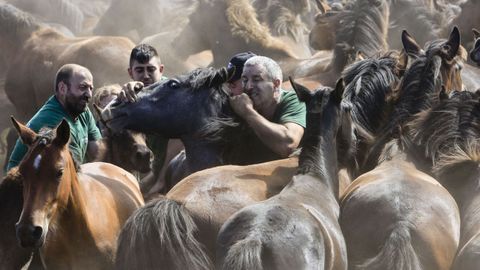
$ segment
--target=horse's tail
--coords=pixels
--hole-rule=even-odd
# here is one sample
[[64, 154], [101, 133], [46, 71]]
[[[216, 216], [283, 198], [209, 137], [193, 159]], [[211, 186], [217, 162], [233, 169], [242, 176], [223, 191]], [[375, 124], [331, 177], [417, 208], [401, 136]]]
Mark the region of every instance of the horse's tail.
[[224, 270], [261, 270], [263, 269], [261, 260], [262, 244], [259, 239], [250, 238], [246, 238], [239, 241], [230, 247], [226, 255], [222, 268]]
[[408, 224], [400, 222], [395, 227], [387, 238], [385, 244], [376, 256], [367, 260], [362, 264], [355, 267], [355, 269], [362, 270], [376, 270], [393, 269], [416, 270], [423, 270], [419, 259], [412, 245], [410, 231]]
[[120, 270], [127, 269], [156, 269], [160, 267], [167, 269], [188, 269], [203, 270], [212, 269], [210, 259], [199, 242], [195, 239], [194, 234], [197, 228], [192, 218], [185, 208], [174, 201], [166, 198], [152, 201], [141, 208], [135, 211], [125, 224], [119, 236], [115, 267]]

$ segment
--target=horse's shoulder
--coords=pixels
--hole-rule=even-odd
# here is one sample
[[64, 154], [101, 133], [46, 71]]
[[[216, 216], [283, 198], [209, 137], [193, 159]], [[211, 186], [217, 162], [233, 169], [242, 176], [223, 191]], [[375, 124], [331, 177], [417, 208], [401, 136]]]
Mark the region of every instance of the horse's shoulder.
[[92, 162], [90, 163], [86, 163], [81, 165], [81, 172], [78, 174], [80, 182], [85, 186], [89, 188], [102, 189], [106, 189], [110, 190], [119, 191], [118, 189], [123, 189], [127, 188], [134, 191], [139, 193], [139, 187], [138, 183], [136, 179], [132, 174], [125, 170], [115, 165], [109, 163], [101, 162]]

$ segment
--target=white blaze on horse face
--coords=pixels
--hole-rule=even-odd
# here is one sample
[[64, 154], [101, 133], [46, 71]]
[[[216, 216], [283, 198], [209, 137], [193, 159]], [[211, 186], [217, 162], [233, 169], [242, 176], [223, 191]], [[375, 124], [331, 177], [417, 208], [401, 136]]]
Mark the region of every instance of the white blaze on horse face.
[[40, 163], [42, 158], [41, 154], [40, 154], [36, 156], [33, 163], [33, 166], [35, 170], [39, 170]]

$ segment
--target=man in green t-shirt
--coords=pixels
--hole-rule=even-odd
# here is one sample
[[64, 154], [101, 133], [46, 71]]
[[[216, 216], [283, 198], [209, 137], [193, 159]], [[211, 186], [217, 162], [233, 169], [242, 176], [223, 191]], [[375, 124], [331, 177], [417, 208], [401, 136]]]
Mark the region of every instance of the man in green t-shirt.
[[253, 56], [246, 61], [244, 65], [241, 77], [244, 93], [230, 97], [230, 104], [235, 113], [243, 119], [253, 131], [252, 140], [244, 140], [249, 149], [255, 149], [255, 162], [259, 162], [287, 157], [297, 149], [302, 138], [306, 124], [306, 109], [304, 104], [299, 101], [295, 93], [291, 91], [285, 91], [281, 89], [281, 84], [283, 77], [281, 69], [275, 61], [267, 57], [261, 56]]
[[[135, 102], [137, 97], [136, 93], [140, 91], [147, 91], [142, 89], [156, 82], [166, 79], [162, 74], [165, 66], [161, 64], [161, 60], [155, 48], [147, 44], [139, 44], [131, 51], [128, 73], [133, 81], [125, 84], [122, 89], [119, 98], [124, 101]], [[160, 191], [164, 186], [165, 171], [170, 160], [183, 149], [183, 145], [179, 139], [169, 139], [157, 134], [147, 134], [147, 145], [154, 154], [154, 158], [152, 162], [152, 173], [146, 176], [142, 180], [142, 193], [152, 194]]]
[[[43, 127], [55, 128], [64, 118], [70, 126], [70, 141], [69, 146], [72, 156], [77, 162], [84, 163], [87, 155], [92, 160], [102, 159], [105, 149], [101, 140], [101, 135], [99, 130], [95, 124], [94, 118], [87, 105], [92, 96], [93, 84], [93, 77], [90, 71], [86, 68], [82, 66], [74, 64], [66, 64], [59, 69], [56, 75], [54, 95], [46, 102], [27, 124], [27, 126], [37, 133]], [[14, 167], [19, 165], [27, 151], [27, 147], [18, 139], [16, 144], [8, 162], [7, 171]]]

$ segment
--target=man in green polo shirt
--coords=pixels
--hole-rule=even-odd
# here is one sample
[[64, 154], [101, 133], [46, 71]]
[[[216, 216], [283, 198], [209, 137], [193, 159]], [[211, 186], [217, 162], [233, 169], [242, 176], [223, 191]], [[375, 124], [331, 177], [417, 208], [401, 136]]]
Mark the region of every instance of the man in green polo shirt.
[[[99, 130], [95, 124], [94, 118], [87, 105], [92, 96], [93, 84], [93, 77], [90, 71], [86, 68], [82, 66], [74, 64], [66, 64], [59, 69], [56, 75], [55, 82], [55, 92], [26, 125], [31, 129], [37, 133], [43, 127], [55, 128], [64, 118], [70, 126], [70, 141], [69, 146], [72, 156], [78, 162], [85, 163], [87, 154], [90, 160], [97, 160], [103, 156], [105, 149], [101, 140], [101, 135]], [[19, 165], [28, 149], [19, 139], [17, 142], [11, 155], [8, 164], [7, 171], [14, 167]]]
[[254, 163], [283, 158], [287, 157], [295, 151], [299, 145], [303, 135], [306, 124], [306, 111], [305, 104], [300, 102], [294, 91], [285, 91], [281, 89], [281, 84], [283, 77], [281, 69], [275, 61], [267, 57], [261, 56], [253, 56], [246, 61], [244, 65], [241, 77], [244, 93], [230, 97], [230, 104], [235, 113], [245, 121], [251, 129], [251, 139], [244, 140], [244, 147], [248, 149], [255, 149], [255, 154], [250, 162]]

